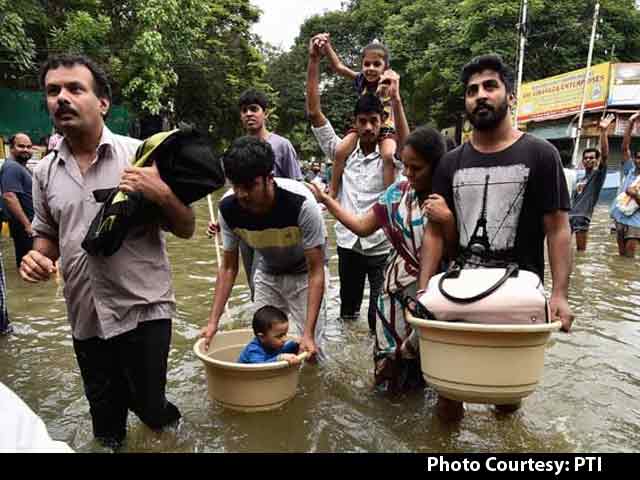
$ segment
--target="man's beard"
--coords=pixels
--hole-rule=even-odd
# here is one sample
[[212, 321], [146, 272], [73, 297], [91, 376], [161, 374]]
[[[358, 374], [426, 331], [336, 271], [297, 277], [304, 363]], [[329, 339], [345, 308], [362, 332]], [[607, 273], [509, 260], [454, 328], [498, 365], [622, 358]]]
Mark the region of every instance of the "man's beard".
[[480, 105], [486, 108], [483, 112], [479, 114], [478, 111], [479, 106], [477, 104], [473, 112], [467, 112], [466, 115], [469, 121], [473, 126], [476, 129], [480, 131], [485, 131], [495, 129], [503, 120], [508, 114], [509, 107], [506, 97], [505, 100], [495, 108], [487, 104]]
[[25, 165], [32, 155], [30, 154], [26, 154], [22, 153], [24, 154], [19, 154], [14, 156], [15, 160], [19, 163]]

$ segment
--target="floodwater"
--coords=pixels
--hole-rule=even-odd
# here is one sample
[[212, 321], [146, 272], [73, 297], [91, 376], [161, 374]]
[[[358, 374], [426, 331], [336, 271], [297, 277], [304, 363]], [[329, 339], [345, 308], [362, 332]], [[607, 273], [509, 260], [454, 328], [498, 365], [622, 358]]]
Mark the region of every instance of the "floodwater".
[[[208, 315], [216, 273], [215, 253], [212, 240], [206, 238], [207, 201], [196, 204], [198, 226], [193, 240], [168, 239], [178, 309], [169, 361], [167, 396], [181, 409], [183, 420], [177, 429], [158, 434], [150, 431], [131, 413], [125, 451], [164, 452], [490, 452], [640, 452], [640, 260], [620, 259], [609, 225], [606, 205], [598, 205], [592, 225], [587, 253], [576, 255], [569, 300], [577, 319], [571, 334], [554, 333], [546, 351], [544, 380], [516, 414], [498, 415], [491, 406], [467, 405], [465, 418], [457, 425], [444, 425], [434, 414], [435, 394], [429, 390], [391, 399], [374, 391], [372, 384], [371, 340], [364, 316], [357, 322], [343, 325], [336, 320], [339, 310], [337, 263], [333, 236], [330, 261], [331, 281], [328, 308], [331, 323], [326, 344], [330, 359], [325, 366], [304, 365], [297, 397], [277, 412], [243, 414], [226, 411], [207, 398], [204, 368], [191, 350]], [[34, 287], [21, 281], [16, 273], [11, 239], [4, 237], [1, 242], [8, 287], [8, 305], [16, 334], [0, 340], [0, 380], [14, 390], [44, 420], [52, 437], [66, 442], [75, 450], [83, 452], [104, 451], [92, 438], [89, 410], [72, 347], [60, 285], [54, 281]], [[237, 325], [250, 326], [252, 310], [242, 272], [231, 297], [231, 311]]]

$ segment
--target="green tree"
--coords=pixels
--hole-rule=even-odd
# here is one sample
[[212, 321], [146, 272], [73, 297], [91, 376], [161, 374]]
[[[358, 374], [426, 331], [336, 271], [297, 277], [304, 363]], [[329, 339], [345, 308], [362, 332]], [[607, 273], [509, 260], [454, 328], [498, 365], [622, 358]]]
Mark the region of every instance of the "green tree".
[[[398, 32], [391, 42], [392, 51], [414, 52], [401, 59], [406, 61], [402, 70], [412, 103], [410, 110], [416, 122], [432, 122], [442, 127], [454, 124], [459, 120], [463, 109], [462, 90], [458, 77], [462, 66], [474, 56], [484, 53], [497, 52], [515, 68], [517, 47], [520, 0], [506, 0], [493, 4], [480, 0], [419, 0], [388, 20], [386, 32]], [[530, 0], [527, 33], [528, 38], [523, 72], [525, 81], [533, 80], [583, 67], [586, 63], [594, 1], [577, 0]], [[637, 59], [640, 54], [638, 47], [640, 15], [632, 0], [602, 0], [601, 7], [600, 35], [594, 50], [593, 64], [611, 60], [612, 45], [616, 45], [616, 60], [626, 61]]]
[[[246, 0], [50, 0], [46, 2], [31, 0], [0, 0], [4, 29], [0, 31], [0, 52], [3, 62], [10, 63], [22, 78], [35, 78], [36, 62], [55, 52], [71, 52], [87, 54], [105, 66], [111, 78], [116, 102], [124, 102], [140, 117], [159, 116], [168, 117], [175, 122], [188, 121], [209, 132], [222, 145], [238, 133], [238, 126], [236, 101], [240, 91], [249, 86], [267, 86], [261, 81], [266, 69], [260, 50], [261, 42], [250, 33], [251, 26], [259, 19], [259, 11]], [[4, 28], [7, 17], [11, 22], [11, 28]]]
[[42, 10], [38, 2], [31, 0], [0, 0], [0, 62], [1, 70], [0, 80], [9, 81], [32, 70], [35, 66], [36, 52], [36, 44], [31, 35], [32, 25], [42, 18]]
[[[410, 123], [414, 125], [428, 123], [441, 127], [456, 125], [461, 121], [463, 110], [463, 94], [459, 76], [463, 65], [476, 55], [492, 52], [499, 53], [515, 70], [517, 55], [521, 0], [503, 0], [491, 3], [484, 0], [417, 0], [413, 1], [353, 0], [345, 4], [345, 10], [312, 17], [303, 24], [295, 44], [291, 50], [271, 58], [268, 63], [267, 80], [280, 95], [280, 133], [298, 136], [309, 130], [304, 115], [304, 85], [306, 69], [306, 51], [308, 39], [315, 33], [326, 31], [330, 33], [335, 48], [345, 63], [358, 70], [361, 48], [376, 37], [391, 49], [391, 65], [401, 76], [401, 88]], [[595, 0], [530, 0], [527, 30], [528, 39], [524, 65], [524, 80], [528, 81], [585, 67]], [[601, 11], [593, 62], [616, 61], [637, 61], [640, 56], [640, 15], [633, 0], [601, 0]], [[338, 78], [326, 69], [322, 77], [323, 109], [339, 131], [348, 125], [354, 100], [350, 84]]]
[[109, 17], [100, 13], [93, 15], [86, 11], [79, 11], [68, 14], [62, 26], [52, 26], [50, 33], [50, 44], [53, 50], [67, 52], [84, 53], [96, 61], [104, 64], [108, 63], [111, 53], [109, 42], [111, 31], [111, 21]]

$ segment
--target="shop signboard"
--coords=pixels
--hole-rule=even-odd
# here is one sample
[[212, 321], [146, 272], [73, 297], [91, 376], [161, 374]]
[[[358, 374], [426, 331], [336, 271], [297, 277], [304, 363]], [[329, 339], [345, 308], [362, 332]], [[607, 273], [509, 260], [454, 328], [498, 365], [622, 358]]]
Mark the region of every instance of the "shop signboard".
[[[573, 115], [579, 112], [582, 103], [585, 72], [585, 68], [528, 83], [522, 84], [518, 97], [519, 106], [518, 113], [518, 123], [555, 119]], [[596, 110], [605, 107], [608, 97], [610, 63], [603, 63], [592, 67], [587, 81], [585, 111]]]

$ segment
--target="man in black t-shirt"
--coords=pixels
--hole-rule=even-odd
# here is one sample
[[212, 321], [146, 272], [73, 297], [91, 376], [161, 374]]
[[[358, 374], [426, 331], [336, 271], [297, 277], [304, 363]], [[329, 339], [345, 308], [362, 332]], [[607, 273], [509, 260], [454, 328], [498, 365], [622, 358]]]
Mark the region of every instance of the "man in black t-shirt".
[[[510, 110], [515, 100], [513, 93], [513, 74], [498, 55], [485, 55], [475, 58], [463, 68], [461, 77], [464, 85], [466, 114], [474, 128], [470, 141], [445, 155], [434, 175], [433, 192], [423, 207], [425, 215], [431, 220], [428, 224], [422, 246], [422, 264], [419, 288], [425, 288], [429, 279], [436, 272], [445, 248], [451, 258], [471, 245], [473, 253], [469, 261], [477, 265], [502, 266], [509, 262], [516, 262], [522, 269], [531, 270], [544, 279], [544, 239], [547, 238], [552, 284], [550, 303], [552, 318], [560, 320], [564, 331], [570, 330], [573, 317], [567, 301], [571, 259], [571, 234], [568, 220], [569, 196], [558, 150], [546, 141], [521, 132], [512, 126]], [[439, 406], [444, 416], [461, 415], [461, 407], [455, 412], [446, 409], [457, 402], [443, 400]]]
[[569, 277], [571, 266], [571, 236], [568, 219], [569, 196], [558, 150], [549, 142], [521, 132], [512, 126], [510, 110], [514, 101], [512, 73], [498, 55], [484, 55], [474, 59], [463, 68], [462, 79], [465, 89], [465, 110], [474, 130], [470, 141], [445, 155], [434, 175], [432, 196], [427, 200], [424, 210], [427, 216], [441, 210], [443, 201], [450, 210], [448, 219], [441, 226], [429, 221], [423, 249], [420, 285], [423, 289], [436, 270], [444, 248], [453, 256], [472, 243], [476, 252], [470, 260], [483, 265], [503, 265], [508, 262], [516, 262], [523, 269], [531, 270], [544, 279], [544, 240], [546, 236], [553, 284], [550, 304], [553, 318], [561, 320], [564, 330], [568, 331], [573, 319], [567, 300]]
[[32, 175], [26, 165], [32, 154], [32, 142], [28, 135], [20, 132], [10, 138], [10, 155], [0, 169], [0, 190], [8, 213], [10, 229], [14, 244], [15, 250], [16, 265], [18, 270], [23, 257], [33, 247], [33, 230], [31, 224], [34, 214], [32, 195]]

